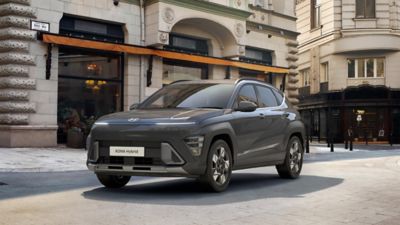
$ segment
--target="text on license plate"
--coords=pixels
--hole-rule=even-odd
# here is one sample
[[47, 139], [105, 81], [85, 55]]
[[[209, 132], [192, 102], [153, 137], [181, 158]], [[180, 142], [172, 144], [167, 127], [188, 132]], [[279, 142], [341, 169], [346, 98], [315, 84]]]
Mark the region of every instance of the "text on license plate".
[[144, 157], [145, 148], [143, 147], [135, 147], [117, 146], [110, 146], [110, 156], [115, 156], [134, 157]]

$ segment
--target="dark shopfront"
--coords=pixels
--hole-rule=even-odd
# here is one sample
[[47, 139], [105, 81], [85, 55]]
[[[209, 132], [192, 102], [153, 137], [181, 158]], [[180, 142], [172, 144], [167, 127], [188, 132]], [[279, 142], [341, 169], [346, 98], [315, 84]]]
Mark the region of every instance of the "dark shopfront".
[[354, 141], [359, 142], [365, 142], [366, 138], [369, 143], [388, 143], [390, 138], [392, 138], [393, 143], [400, 143], [400, 91], [392, 90], [385, 87], [375, 87], [367, 85], [354, 88], [348, 88], [340, 92], [328, 92], [311, 95], [307, 94], [307, 88], [300, 89], [300, 103], [299, 108], [307, 127], [310, 136], [315, 140], [326, 140], [328, 136], [333, 138], [334, 142], [341, 143], [345, 141], [348, 129], [353, 130]]
[[[72, 147], [82, 147], [85, 138], [95, 120], [101, 116], [122, 110], [123, 94], [123, 54], [119, 53], [64, 46], [59, 46], [58, 65], [58, 143], [66, 143]], [[72, 37], [77, 37], [92, 40], [99, 40], [117, 43], [124, 43], [124, 34], [121, 25], [98, 22], [68, 16], [64, 16], [60, 22], [60, 34]]]

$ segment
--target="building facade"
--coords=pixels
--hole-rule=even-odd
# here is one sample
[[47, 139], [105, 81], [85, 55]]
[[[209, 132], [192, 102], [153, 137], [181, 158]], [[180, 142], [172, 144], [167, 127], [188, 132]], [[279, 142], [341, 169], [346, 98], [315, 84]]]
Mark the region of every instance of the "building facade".
[[342, 142], [348, 135], [348, 131], [351, 130], [356, 141], [381, 142], [400, 142], [400, 63], [400, 22], [400, 0], [296, 0], [296, 12], [298, 17], [297, 29], [300, 34], [298, 38], [299, 43], [300, 101], [299, 107], [308, 127], [310, 135], [321, 139], [332, 138], [338, 142]]
[[[191, 0], [6, 0], [0, 3], [0, 146], [12, 147], [33, 146], [54, 146], [58, 143], [67, 143], [74, 146], [80, 146], [95, 120], [105, 114], [129, 109], [130, 105], [141, 101], [165, 85], [176, 80], [221, 79], [236, 79], [240, 77], [252, 77], [270, 82], [279, 88], [285, 89], [288, 97], [294, 104], [298, 103], [297, 76], [297, 52], [295, 6], [294, 0], [283, 1], [277, 0], [213, 0], [207, 1]], [[41, 32], [31, 29], [32, 21], [49, 23], [49, 32]]]

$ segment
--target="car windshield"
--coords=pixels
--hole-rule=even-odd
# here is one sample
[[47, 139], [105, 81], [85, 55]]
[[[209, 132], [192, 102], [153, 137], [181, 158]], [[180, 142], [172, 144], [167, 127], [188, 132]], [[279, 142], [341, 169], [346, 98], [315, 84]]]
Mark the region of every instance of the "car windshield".
[[152, 109], [175, 108], [209, 108], [222, 109], [226, 108], [229, 100], [232, 94], [234, 89], [234, 85], [232, 84], [198, 83], [184, 83], [180, 84], [173, 84], [165, 87], [151, 96], [144, 102], [138, 107], [141, 109]]

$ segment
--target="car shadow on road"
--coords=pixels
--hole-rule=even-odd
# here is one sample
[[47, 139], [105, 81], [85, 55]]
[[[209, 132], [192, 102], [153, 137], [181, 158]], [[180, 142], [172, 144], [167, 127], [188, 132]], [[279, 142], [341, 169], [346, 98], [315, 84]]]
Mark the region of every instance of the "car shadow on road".
[[306, 194], [333, 187], [343, 182], [343, 179], [329, 177], [311, 176], [304, 175], [296, 180], [287, 180], [279, 178], [277, 175], [268, 174], [246, 173], [234, 173], [229, 188], [224, 193], [213, 193], [205, 191], [199, 183], [193, 179], [175, 179], [134, 185], [129, 185], [120, 189], [114, 189], [98, 188], [88, 191], [82, 193], [83, 197], [87, 199], [103, 201], [151, 204], [178, 205], [214, 205], [248, 201], [269, 198], [298, 198], [302, 197]]

